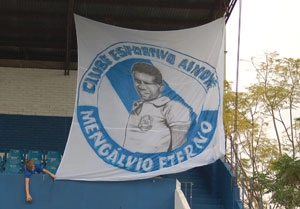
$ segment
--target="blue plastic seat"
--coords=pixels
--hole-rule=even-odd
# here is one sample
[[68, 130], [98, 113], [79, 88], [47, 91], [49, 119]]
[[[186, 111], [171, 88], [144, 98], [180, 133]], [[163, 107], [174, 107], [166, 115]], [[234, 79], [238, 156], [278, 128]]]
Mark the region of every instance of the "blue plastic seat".
[[43, 154], [44, 153], [40, 150], [29, 150], [27, 155], [28, 157], [26, 158], [34, 158], [32, 157], [38, 158], [42, 158]]
[[7, 160], [5, 168], [5, 173], [12, 174], [18, 174], [22, 173], [22, 167], [20, 163], [19, 164], [17, 163], [11, 163], [10, 160]]
[[3, 158], [4, 157], [0, 156], [0, 172], [3, 172], [4, 168], [4, 163]]
[[57, 151], [48, 151], [46, 155], [46, 169], [53, 173], [56, 173], [57, 170], [61, 161], [61, 153]]
[[61, 160], [61, 153], [56, 151], [48, 151], [45, 157], [47, 158], [45, 159], [46, 165], [48, 164], [52, 165], [50, 164], [59, 164]]
[[10, 155], [7, 157], [6, 164], [18, 165], [19, 163], [21, 165], [23, 163], [23, 159], [19, 156], [10, 156]]
[[15, 160], [17, 162], [19, 162], [20, 160], [21, 164], [24, 164], [25, 154], [24, 155], [24, 150], [20, 149], [10, 149], [6, 156], [6, 161], [10, 159], [12, 162], [13, 164]]
[[47, 160], [47, 164], [55, 165], [59, 165], [61, 161], [61, 158], [50, 158], [48, 159]]
[[48, 151], [46, 154], [47, 158], [61, 158], [61, 153], [58, 151]]
[[33, 160], [36, 164], [42, 164], [43, 162], [43, 152], [40, 150], [29, 150], [27, 154], [27, 157], [25, 158]]
[[60, 162], [61, 161], [49, 161], [48, 163], [47, 161], [46, 168], [47, 170], [55, 174], [59, 166]]
[[5, 169], [5, 173], [10, 174], [18, 174], [22, 173], [21, 170], [21, 166], [19, 165], [7, 165]]
[[17, 156], [23, 159], [24, 157], [24, 151], [20, 149], [10, 149], [8, 153], [8, 156]]

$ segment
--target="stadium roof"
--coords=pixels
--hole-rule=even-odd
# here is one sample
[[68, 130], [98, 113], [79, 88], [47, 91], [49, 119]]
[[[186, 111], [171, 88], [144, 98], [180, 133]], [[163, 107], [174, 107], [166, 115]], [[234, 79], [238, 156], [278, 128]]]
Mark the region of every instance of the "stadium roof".
[[117, 26], [134, 29], [149, 30], [170, 30], [183, 29], [203, 25], [220, 17], [224, 16], [228, 19], [232, 11], [237, 0], [11, 0], [0, 3], [0, 21], [1, 25], [0, 42], [0, 66], [5, 67], [36, 68], [59, 69], [65, 70], [65, 74], [72, 70], [77, 68], [77, 48], [73, 14], [77, 14], [97, 21]]

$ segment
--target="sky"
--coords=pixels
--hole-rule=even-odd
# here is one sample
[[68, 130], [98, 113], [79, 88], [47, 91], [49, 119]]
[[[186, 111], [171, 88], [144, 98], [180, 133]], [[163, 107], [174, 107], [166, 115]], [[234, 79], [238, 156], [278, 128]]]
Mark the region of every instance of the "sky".
[[[254, 57], [258, 58], [263, 56], [267, 52], [272, 52], [277, 51], [281, 57], [294, 58], [300, 58], [300, 0], [237, 0], [235, 7], [226, 25], [226, 48], [227, 52], [226, 57], [226, 80], [233, 82], [232, 87], [234, 91], [236, 88], [235, 81], [237, 77], [236, 74], [237, 69], [239, 69], [238, 81], [238, 90], [241, 91], [246, 87], [255, 82], [255, 76], [252, 65], [249, 61]], [[241, 19], [239, 67], [237, 67], [238, 35], [239, 15], [239, 7], [241, 1]]]
[[[252, 64], [250, 63], [251, 57], [260, 58], [266, 53], [277, 51], [281, 57], [292, 58], [296, 59], [300, 57], [300, 0], [237, 0], [235, 7], [226, 25], [226, 80], [232, 82], [232, 90], [240, 92], [245, 90], [245, 88], [256, 82], [255, 74]], [[241, 22], [240, 41], [239, 66], [237, 66], [239, 13], [240, 1], [241, 3]], [[274, 132], [271, 127], [267, 132], [268, 135], [275, 138]], [[294, 111], [294, 116], [300, 115], [300, 110], [299, 108]], [[238, 88], [236, 85], [237, 74], [236, 76], [237, 69], [239, 69], [238, 78]], [[285, 121], [288, 121], [288, 115], [284, 115]]]

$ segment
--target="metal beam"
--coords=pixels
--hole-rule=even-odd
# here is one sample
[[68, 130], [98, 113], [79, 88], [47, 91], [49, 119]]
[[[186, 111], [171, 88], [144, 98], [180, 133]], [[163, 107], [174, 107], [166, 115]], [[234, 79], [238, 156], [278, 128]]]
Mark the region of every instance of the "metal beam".
[[226, 24], [227, 22], [228, 21], [230, 16], [237, 1], [238, 0], [230, 0], [230, 2], [226, 10]]
[[66, 55], [65, 66], [65, 70], [64, 75], [69, 75], [70, 67], [71, 48], [72, 38], [72, 34], [74, 26], [73, 16], [74, 10], [74, 0], [69, 0], [68, 5], [67, 23], [67, 33], [66, 40]]
[[[210, 9], [212, 5], [211, 1], [207, 2], [201, 2], [197, 1], [189, 2], [180, 0], [176, 1], [172, 0], [173, 1], [163, 1], [159, 0], [153, 1], [129, 0], [101, 0], [96, 2], [98, 3], [96, 4], [111, 5], [119, 6], [134, 7], [144, 7], [161, 8], [165, 8], [169, 9], [172, 8], [189, 9], [193, 9], [191, 10], [198, 9]], [[79, 1], [75, 3], [78, 5], [81, 3], [87, 4], [91, 4], [95, 3], [95, 0], [85, 0], [83, 1]]]

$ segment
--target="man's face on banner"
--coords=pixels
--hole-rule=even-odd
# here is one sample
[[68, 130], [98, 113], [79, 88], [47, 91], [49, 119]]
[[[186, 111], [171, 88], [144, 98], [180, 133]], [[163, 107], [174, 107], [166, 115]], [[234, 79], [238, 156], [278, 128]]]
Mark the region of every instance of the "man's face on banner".
[[133, 74], [135, 87], [139, 94], [142, 100], [149, 101], [153, 100], [159, 97], [163, 88], [163, 85], [155, 82], [155, 77], [151, 75], [145, 73], [139, 72], [134, 72]]

